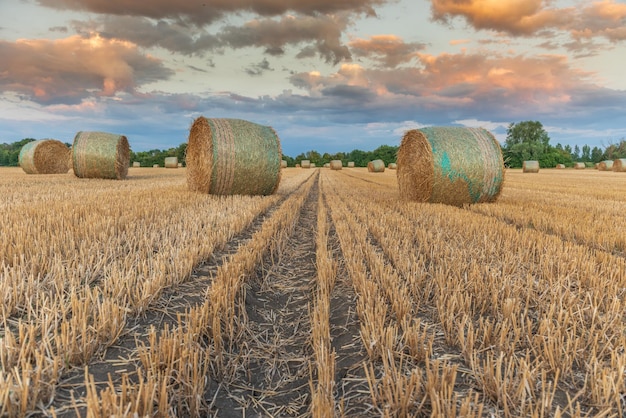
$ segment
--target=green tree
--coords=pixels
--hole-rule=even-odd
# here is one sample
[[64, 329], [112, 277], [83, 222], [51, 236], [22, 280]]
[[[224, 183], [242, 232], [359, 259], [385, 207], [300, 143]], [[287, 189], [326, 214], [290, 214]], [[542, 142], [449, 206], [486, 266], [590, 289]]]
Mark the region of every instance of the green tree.
[[538, 160], [542, 166], [550, 166], [555, 155], [551, 155], [549, 161], [542, 162], [542, 159], [546, 153], [550, 153], [549, 136], [539, 121], [523, 121], [518, 123], [511, 123], [507, 129], [507, 135], [503, 151], [506, 162], [512, 167], [522, 167], [523, 161], [530, 160]]
[[594, 147], [591, 152], [591, 161], [595, 163], [601, 162], [603, 159], [603, 152], [599, 147], [595, 146]]
[[590, 146], [586, 145], [585, 144], [582, 148], [581, 160], [584, 161], [591, 161], [591, 150]]

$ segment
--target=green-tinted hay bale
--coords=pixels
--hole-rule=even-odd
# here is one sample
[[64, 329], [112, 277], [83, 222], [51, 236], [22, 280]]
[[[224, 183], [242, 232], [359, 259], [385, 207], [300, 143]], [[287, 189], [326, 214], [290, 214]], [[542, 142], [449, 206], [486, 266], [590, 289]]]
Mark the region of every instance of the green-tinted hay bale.
[[353, 168], [355, 167], [355, 163], [353, 162], [348, 162], [347, 165], [348, 168]]
[[330, 163], [324, 163], [323, 166], [323, 168], [330, 168]]
[[612, 170], [615, 172], [626, 172], [626, 159], [614, 159], [613, 162]]
[[281, 168], [287, 168], [288, 165], [286, 160], [281, 160]]
[[128, 172], [130, 157], [130, 150], [128, 141], [126, 137], [122, 135], [100, 132], [81, 131], [76, 134], [73, 144], [73, 167], [76, 177], [85, 178], [116, 179], [121, 180], [125, 179]]
[[597, 167], [599, 171], [612, 171], [613, 167], [613, 163], [614, 164], [612, 160], [605, 160], [598, 163], [598, 167]]
[[554, 167], [557, 169], [564, 169], [565, 167], [565, 165], [563, 164], [558, 164]]
[[69, 159], [68, 155], [69, 151], [68, 147], [60, 141], [52, 139], [44, 139], [33, 141], [26, 144], [21, 148], [18, 158], [19, 164], [27, 174], [58, 174], [67, 173], [69, 169]]
[[343, 164], [341, 160], [331, 160], [329, 166], [331, 170], [341, 170], [343, 166]]
[[538, 161], [534, 160], [523, 161], [522, 172], [525, 173], [538, 173], [540, 168], [540, 165]]
[[160, 167], [159, 164], [153, 164], [153, 168], [159, 168]]
[[398, 150], [397, 165], [397, 175], [400, 195], [403, 199], [422, 202], [441, 203], [459, 206], [465, 204], [495, 201], [501, 192], [504, 176], [504, 167], [500, 145], [489, 132], [481, 128], [445, 127], [432, 127], [407, 131]]
[[237, 119], [209, 119], [200, 116], [192, 124], [186, 153], [187, 183], [190, 190], [217, 195], [232, 195], [236, 194], [253, 195], [269, 195], [275, 192], [278, 187], [280, 180], [282, 154], [279, 139], [276, 133], [271, 127], [259, 125], [248, 121]]
[[140, 162], [136, 161], [134, 161], [132, 166], [135, 168], [140, 167], [141, 167], [141, 166]]
[[389, 169], [393, 170], [397, 169], [397, 164], [395, 163], [389, 163], [388, 166]]
[[576, 164], [575, 162], [574, 168], [577, 169], [585, 169], [586, 167], [585, 163], [583, 162], [577, 162]]
[[306, 169], [311, 168], [311, 164], [310, 160], [302, 160], [300, 166], [302, 167], [300, 168]]
[[167, 168], [178, 168], [178, 158], [176, 157], [167, 157], [165, 158], [164, 159], [164, 167]]
[[379, 159], [378, 160], [374, 160], [369, 162], [367, 167], [369, 172], [379, 173], [380, 172], [384, 172], [385, 168], [385, 162]]

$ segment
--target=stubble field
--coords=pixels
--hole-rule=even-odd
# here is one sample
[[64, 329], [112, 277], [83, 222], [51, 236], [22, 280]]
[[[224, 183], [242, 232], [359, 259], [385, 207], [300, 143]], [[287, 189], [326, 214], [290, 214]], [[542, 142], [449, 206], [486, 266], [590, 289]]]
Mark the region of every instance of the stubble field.
[[21, 169], [1, 168], [0, 173], [0, 402], [0, 416], [226, 416], [472, 417], [623, 416], [626, 397], [626, 178], [623, 173], [582, 170], [543, 170], [536, 175], [508, 169], [502, 193], [497, 203], [455, 207], [401, 201], [394, 170], [371, 174], [365, 169], [284, 169], [278, 193], [265, 197], [203, 195], [187, 191], [184, 169], [131, 168], [126, 181], [79, 179], [71, 175], [25, 175]]

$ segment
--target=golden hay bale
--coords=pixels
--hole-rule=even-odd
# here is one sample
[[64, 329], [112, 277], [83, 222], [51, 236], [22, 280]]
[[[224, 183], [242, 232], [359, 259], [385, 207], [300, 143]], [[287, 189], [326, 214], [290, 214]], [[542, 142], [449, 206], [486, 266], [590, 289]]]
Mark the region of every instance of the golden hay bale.
[[397, 169], [397, 164], [395, 163], [389, 163], [388, 166], [388, 168], [393, 170]]
[[153, 164], [153, 168], [159, 168], [160, 167], [159, 164]]
[[186, 152], [187, 183], [190, 190], [217, 195], [232, 195], [236, 194], [255, 195], [269, 195], [274, 193], [280, 183], [282, 153], [279, 139], [276, 133], [271, 127], [259, 125], [248, 121], [237, 119], [208, 119], [201, 116], [194, 121], [190, 129], [188, 144]]
[[558, 164], [554, 167], [557, 169], [564, 169], [565, 167], [565, 165], [563, 164]]
[[184, 167], [183, 166], [183, 164], [179, 162], [180, 163], [177, 163], [178, 168]]
[[330, 164], [329, 165], [331, 170], [341, 170], [343, 166], [343, 164], [341, 160], [331, 160]]
[[302, 160], [300, 165], [302, 169], [303, 168], [311, 168], [311, 164], [310, 160]]
[[604, 160], [604, 161], [599, 162], [597, 167], [599, 171], [612, 171], [614, 162], [611, 160]]
[[126, 178], [128, 172], [130, 156], [130, 150], [128, 141], [126, 136], [102, 132], [97, 132], [81, 131], [76, 134], [73, 144], [73, 167], [76, 177], [85, 178], [116, 179], [121, 180]]
[[540, 165], [538, 161], [534, 160], [523, 161], [522, 172], [525, 173], [538, 173], [540, 168]]
[[353, 162], [348, 162], [347, 165], [348, 168], [353, 168], [355, 167], [355, 163]]
[[24, 145], [21, 149], [18, 158], [19, 164], [27, 174], [58, 174], [67, 173], [69, 169], [68, 147], [60, 141], [52, 139], [43, 139], [30, 142]]
[[330, 163], [324, 163], [323, 166], [323, 168], [330, 168]]
[[615, 172], [626, 172], [626, 159], [614, 159], [613, 162], [612, 170]]
[[310, 163], [310, 168], [315, 168], [316, 166], [316, 164], [314, 163]]
[[137, 167], [141, 167], [141, 163], [137, 161], [134, 161], [132, 166], [136, 168]]
[[584, 162], [577, 162], [576, 164], [575, 162], [574, 168], [577, 169], [585, 169], [586, 167]]
[[382, 160], [378, 159], [379, 160], [375, 160], [368, 162], [368, 171], [377, 173], [380, 172], [384, 172], [385, 168], [385, 164]]
[[301, 168], [301, 165], [299, 164], [295, 164], [295, 168]]
[[468, 203], [494, 202], [500, 194], [504, 178], [504, 165], [500, 146], [491, 133], [481, 128], [447, 127], [432, 127], [406, 131], [399, 148], [397, 156], [397, 175], [400, 194], [404, 199], [422, 202], [441, 203], [459, 206]]
[[178, 168], [178, 158], [176, 157], [165, 157], [164, 160], [164, 167], [167, 168]]
[[281, 168], [285, 168], [289, 165], [287, 165], [287, 161], [285, 160], [281, 160]]

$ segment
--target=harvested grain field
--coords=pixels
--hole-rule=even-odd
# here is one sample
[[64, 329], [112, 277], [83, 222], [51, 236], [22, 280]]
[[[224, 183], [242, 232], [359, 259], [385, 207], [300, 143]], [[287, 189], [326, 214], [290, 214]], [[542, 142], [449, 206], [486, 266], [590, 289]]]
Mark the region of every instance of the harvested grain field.
[[229, 417], [253, 416], [376, 417], [382, 416], [501, 417], [538, 416], [623, 416], [626, 393], [626, 188], [623, 172], [543, 169], [533, 177], [508, 169], [498, 201], [460, 207], [400, 200], [395, 170], [372, 174], [365, 168], [334, 170], [284, 168], [277, 193], [267, 196], [216, 196], [188, 191], [185, 170], [129, 168], [126, 180], [80, 179], [69, 173], [30, 177], [18, 168], [0, 171], [0, 297], [4, 302], [0, 315], [0, 416], [206, 416]]

